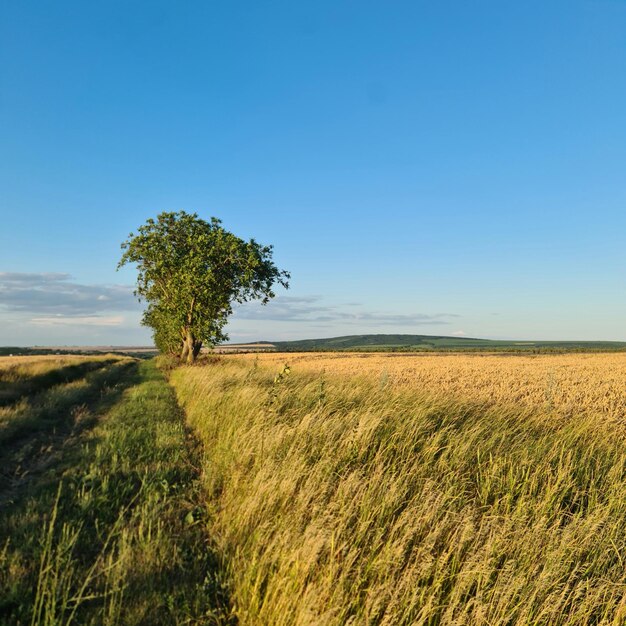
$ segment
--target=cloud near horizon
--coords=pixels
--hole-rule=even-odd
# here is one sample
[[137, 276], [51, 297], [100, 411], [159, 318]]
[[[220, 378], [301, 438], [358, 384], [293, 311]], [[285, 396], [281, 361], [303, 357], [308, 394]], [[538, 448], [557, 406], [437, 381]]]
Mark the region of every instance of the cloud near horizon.
[[[99, 333], [115, 337], [121, 333], [146, 337], [150, 332], [139, 325], [142, 306], [134, 295], [132, 286], [115, 284], [85, 284], [75, 281], [70, 274], [58, 272], [27, 273], [23, 272], [0, 272], [0, 313], [5, 324], [5, 336], [12, 337], [15, 333], [25, 337], [36, 337], [38, 341], [56, 337], [71, 338], [75, 336]], [[260, 337], [264, 333], [281, 334], [316, 334], [322, 331], [342, 333], [347, 330], [358, 327], [359, 332], [376, 332], [377, 328], [402, 328], [408, 330], [412, 327], [449, 326], [458, 315], [451, 313], [431, 313], [419, 312], [397, 313], [367, 309], [363, 304], [352, 301], [340, 304], [327, 302], [321, 295], [299, 296], [281, 296], [277, 297], [266, 306], [254, 302], [236, 307], [229, 330], [238, 336]]]
[[[397, 314], [385, 312], [345, 310], [339, 305], [324, 305], [322, 295], [302, 297], [278, 296], [267, 305], [262, 305], [258, 303], [251, 303], [237, 307], [233, 319], [246, 320], [287, 322], [328, 323], [338, 322], [373, 326], [424, 325], [446, 325], [451, 323], [450, 319], [460, 317], [452, 313], [417, 313]], [[359, 306], [356, 302], [343, 305], [352, 308]]]
[[105, 312], [136, 311], [140, 310], [140, 306], [133, 294], [133, 288], [125, 285], [90, 285], [77, 283], [71, 280], [71, 276], [66, 273], [34, 273], [0, 272], [0, 310], [10, 313], [18, 313], [34, 316], [31, 323], [48, 324], [72, 323], [95, 325], [114, 325], [123, 321], [117, 316], [102, 316]]
[[69, 316], [59, 315], [57, 316], [31, 318], [30, 323], [37, 326], [100, 326], [107, 327], [120, 326], [124, 323], [125, 319], [122, 315], [108, 316], [101, 316], [97, 315], [87, 316]]
[[[18, 272], [0, 272], [0, 311], [31, 315], [30, 322], [39, 326], [73, 324], [100, 326], [114, 326], [124, 323], [120, 315], [107, 315], [108, 313], [126, 311], [139, 312], [141, 308], [131, 286], [110, 284], [83, 284], [73, 281], [70, 274], [58, 272], [26, 273]], [[323, 296], [279, 296], [265, 306], [255, 302], [239, 306], [235, 309], [234, 320], [321, 323], [341, 322], [350, 324], [387, 325], [450, 325], [450, 319], [458, 316], [451, 313], [423, 313], [419, 312], [400, 314], [386, 312], [362, 310], [360, 304], [353, 302], [340, 306], [325, 303]]]

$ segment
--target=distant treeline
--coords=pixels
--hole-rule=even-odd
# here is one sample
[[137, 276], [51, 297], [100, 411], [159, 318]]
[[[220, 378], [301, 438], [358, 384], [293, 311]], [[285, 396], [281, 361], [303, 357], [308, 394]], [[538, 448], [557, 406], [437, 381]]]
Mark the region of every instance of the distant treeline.
[[41, 348], [19, 347], [12, 346], [7, 347], [0, 347], [0, 356], [26, 356], [37, 355], [62, 354], [72, 354], [72, 351], [66, 351], [56, 350], [52, 353], [49, 349]]

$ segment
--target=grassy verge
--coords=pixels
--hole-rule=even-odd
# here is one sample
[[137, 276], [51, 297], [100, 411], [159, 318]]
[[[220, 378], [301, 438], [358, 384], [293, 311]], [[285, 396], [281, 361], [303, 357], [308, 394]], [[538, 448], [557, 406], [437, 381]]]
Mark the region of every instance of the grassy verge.
[[211, 549], [206, 540], [206, 510], [200, 505], [195, 442], [186, 431], [173, 393], [151, 361], [134, 364], [116, 386], [108, 387], [98, 400], [84, 409], [93, 427], [66, 441], [61, 454], [28, 485], [28, 490], [0, 511], [0, 536], [5, 538], [0, 547], [0, 623], [10, 624], [226, 624], [225, 595], [217, 575]]
[[271, 370], [249, 362], [225, 360], [218, 365], [177, 369], [170, 376], [181, 403], [205, 445], [205, 488], [216, 509], [211, 516], [211, 532], [220, 539], [218, 549], [229, 566], [233, 602], [241, 626], [342, 625], [534, 625], [556, 626], [620, 625], [626, 623], [626, 450], [623, 424], [589, 415], [557, 416], [431, 397], [413, 390], [391, 390], [383, 381]]
[[88, 373], [81, 379], [58, 385], [27, 398], [9, 407], [0, 407], [0, 461], [4, 461], [4, 452], [15, 450], [22, 440], [27, 440], [34, 436], [39, 436], [51, 430], [62, 429], [75, 420], [72, 412], [83, 404], [95, 401], [104, 393], [109, 386], [113, 386], [128, 373], [132, 360], [125, 359]]

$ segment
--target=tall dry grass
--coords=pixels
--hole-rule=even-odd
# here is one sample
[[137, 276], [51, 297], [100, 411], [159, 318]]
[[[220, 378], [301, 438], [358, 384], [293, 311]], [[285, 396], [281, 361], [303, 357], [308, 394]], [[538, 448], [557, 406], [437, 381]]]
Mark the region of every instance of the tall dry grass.
[[11, 356], [5, 357], [0, 357], [0, 380], [7, 381], [16, 382], [28, 377], [41, 375], [66, 366], [89, 361], [107, 361], [116, 358], [120, 358], [120, 355], [106, 354], [101, 355], [65, 355], [61, 356], [55, 355]]
[[210, 530], [230, 571], [232, 605], [241, 625], [334, 625], [615, 625], [626, 623], [626, 452], [623, 425], [600, 410], [546, 412], [544, 403], [500, 404], [478, 394], [449, 396], [427, 387], [394, 383], [393, 374], [348, 376], [328, 366], [314, 371], [295, 360], [290, 374], [262, 355], [261, 359], [230, 357], [215, 365], [176, 369], [170, 377], [180, 401], [205, 445], [204, 471], [208, 502], [214, 502]]

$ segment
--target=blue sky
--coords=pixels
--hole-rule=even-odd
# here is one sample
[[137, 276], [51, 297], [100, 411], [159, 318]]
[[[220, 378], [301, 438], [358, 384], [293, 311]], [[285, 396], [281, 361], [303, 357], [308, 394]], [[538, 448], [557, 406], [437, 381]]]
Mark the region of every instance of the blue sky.
[[218, 216], [235, 234], [274, 244], [276, 262], [292, 272], [292, 288], [265, 307], [249, 305], [237, 311], [229, 327], [232, 340], [303, 338], [372, 332], [438, 334], [521, 339], [626, 339], [626, 3], [617, 0], [501, 2], [63, 2], [7, 1], [0, 11], [0, 344], [146, 343], [150, 333], [139, 326], [140, 308], [132, 297], [133, 270], [115, 271], [121, 241], [146, 219], [166, 209]]

